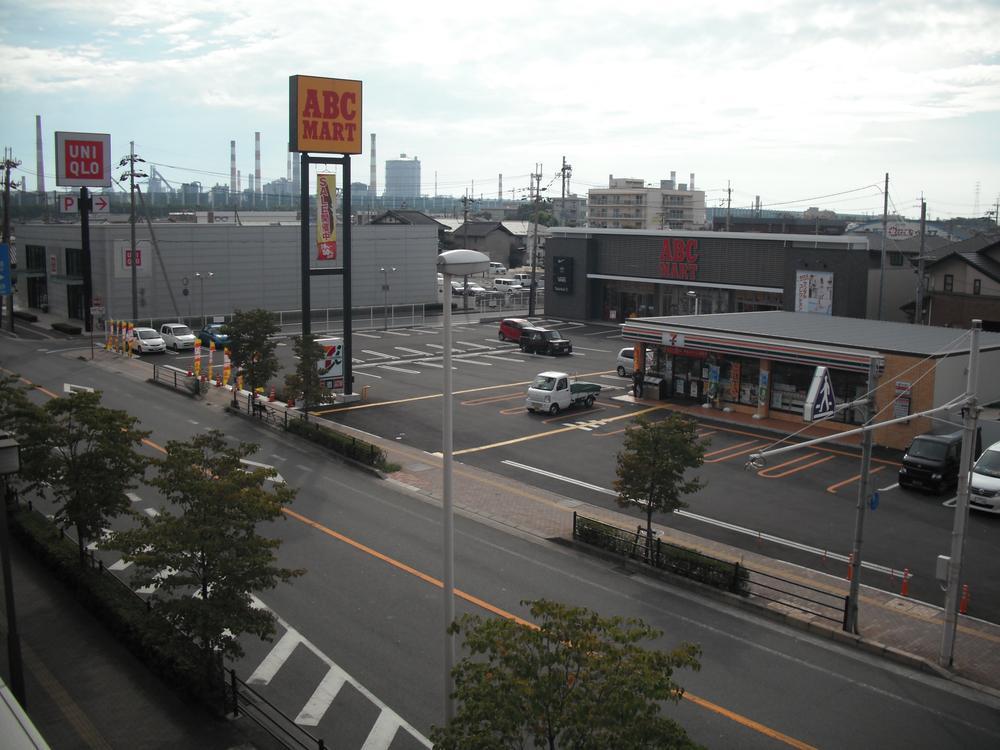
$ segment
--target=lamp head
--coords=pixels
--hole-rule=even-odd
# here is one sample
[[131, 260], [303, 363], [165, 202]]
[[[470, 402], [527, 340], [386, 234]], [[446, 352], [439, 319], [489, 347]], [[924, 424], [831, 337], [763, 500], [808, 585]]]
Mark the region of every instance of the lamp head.
[[443, 275], [458, 276], [470, 275], [484, 272], [488, 270], [490, 261], [489, 256], [481, 252], [469, 249], [456, 249], [443, 252], [437, 257], [437, 271]]

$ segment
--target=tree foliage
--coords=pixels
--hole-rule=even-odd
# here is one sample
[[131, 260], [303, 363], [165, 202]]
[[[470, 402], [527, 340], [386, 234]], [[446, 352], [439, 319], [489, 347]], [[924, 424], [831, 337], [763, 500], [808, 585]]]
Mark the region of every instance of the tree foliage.
[[290, 395], [297, 399], [303, 399], [306, 405], [314, 405], [326, 403], [330, 400], [333, 392], [324, 387], [320, 379], [317, 364], [325, 355], [324, 348], [315, 342], [317, 337], [311, 333], [309, 338], [305, 340], [300, 336], [294, 338], [293, 345], [297, 361], [295, 371], [285, 376], [286, 389]]
[[62, 528], [75, 528], [82, 565], [85, 560], [85, 546], [88, 540], [98, 540], [111, 519], [130, 510], [131, 504], [125, 492], [137, 486], [151, 460], [138, 451], [149, 432], [138, 429], [138, 419], [123, 411], [102, 407], [100, 392], [76, 392], [48, 401], [42, 406], [30, 405], [22, 422], [22, 478], [30, 489], [48, 489], [57, 506], [53, 519]]
[[275, 354], [276, 342], [271, 338], [280, 331], [276, 316], [271, 312], [260, 308], [244, 311], [236, 309], [230, 321], [221, 330], [230, 337], [231, 360], [233, 367], [243, 370], [246, 389], [253, 391], [266, 386], [279, 370], [280, 364]]
[[618, 494], [617, 501], [620, 506], [639, 505], [646, 511], [647, 547], [652, 543], [652, 514], [657, 511], [668, 513], [688, 506], [681, 497], [695, 492], [705, 485], [699, 478], [685, 479], [686, 471], [703, 465], [705, 446], [696, 436], [697, 423], [681, 414], [672, 413], [666, 419], [654, 422], [640, 415], [626, 430], [622, 450], [617, 454], [616, 479], [613, 486]]
[[237, 636], [248, 631], [266, 640], [274, 633], [274, 615], [252, 605], [252, 592], [266, 590], [305, 572], [276, 566], [275, 552], [282, 542], [257, 534], [257, 524], [282, 517], [282, 505], [292, 502], [295, 492], [282, 483], [265, 489], [265, 482], [276, 475], [275, 469], [252, 469], [240, 461], [257, 450], [255, 445], [245, 443], [229, 448], [223, 433], [212, 429], [185, 442], [169, 441], [166, 458], [157, 462], [157, 474], [149, 483], [160, 490], [171, 505], [152, 518], [143, 518], [138, 528], [113, 534], [105, 546], [123, 551], [124, 559], [136, 562], [136, 585], [157, 587], [151, 598], [168, 620], [190, 636], [208, 657], [220, 653], [236, 658], [243, 654]]
[[430, 735], [435, 748], [575, 748], [581, 750], [603, 750], [607, 748], [696, 748], [680, 725], [661, 714], [663, 701], [679, 701], [684, 689], [673, 680], [673, 671], [682, 668], [699, 669], [700, 647], [686, 643], [669, 652], [646, 648], [643, 644], [657, 640], [662, 633], [637, 619], [603, 618], [591, 610], [540, 600], [527, 603], [537, 626], [526, 626], [510, 619], [465, 615], [451, 625], [450, 632], [463, 634], [468, 655], [453, 669], [457, 714], [446, 727], [435, 727]]

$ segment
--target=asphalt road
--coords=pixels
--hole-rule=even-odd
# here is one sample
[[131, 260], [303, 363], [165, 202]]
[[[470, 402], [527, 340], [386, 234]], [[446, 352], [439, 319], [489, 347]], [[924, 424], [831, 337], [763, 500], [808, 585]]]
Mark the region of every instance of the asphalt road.
[[[137, 413], [157, 444], [217, 425], [232, 438], [261, 443], [260, 461], [274, 465], [299, 493], [292, 515], [272, 528], [283, 540], [281, 563], [308, 568], [307, 576], [260, 596], [282, 621], [275, 644], [247, 643], [248, 653], [237, 671], [301, 724], [340, 747], [361, 747], [372, 731], [394, 738], [391, 748], [421, 747], [420, 737], [443, 715], [442, 629], [439, 508], [325, 457], [319, 451], [209, 406], [87, 362], [4, 343], [0, 366], [18, 371], [57, 394], [65, 382], [102, 388], [106, 404]], [[699, 643], [704, 651], [702, 671], [676, 675], [692, 698], [668, 709], [697, 740], [711, 747], [839, 746], [934, 747], [995, 747], [1000, 740], [1000, 704], [963, 689], [723, 607], [559, 547], [459, 516], [456, 525], [457, 612], [488, 613], [484, 606], [524, 616], [521, 600], [546, 597], [594, 608], [604, 614], [639, 615], [665, 632], [659, 643], [667, 649], [684, 640]], [[155, 509], [159, 500], [144, 489], [137, 492], [136, 510]], [[574, 470], [587, 462], [574, 455]], [[581, 437], [575, 428], [559, 435]]]

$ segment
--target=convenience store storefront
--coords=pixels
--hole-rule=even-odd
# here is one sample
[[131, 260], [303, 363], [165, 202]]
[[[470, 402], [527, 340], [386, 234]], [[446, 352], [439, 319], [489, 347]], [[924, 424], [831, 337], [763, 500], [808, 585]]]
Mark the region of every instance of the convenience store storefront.
[[[838, 405], [855, 401], [874, 388], [877, 422], [905, 416], [940, 406], [964, 391], [969, 348], [968, 331], [813, 314], [777, 311], [746, 314], [720, 314], [633, 319], [621, 324], [622, 338], [636, 346], [636, 362], [646, 362], [643, 397], [737, 412], [801, 424], [805, 400], [817, 365], [828, 366]], [[948, 430], [947, 426], [923, 417], [876, 430], [877, 444], [903, 450], [917, 433]], [[988, 373], [1000, 367], [1000, 334], [982, 333], [980, 339], [980, 372]], [[848, 407], [823, 424], [845, 431], [863, 423], [863, 411]], [[986, 404], [1000, 400], [1000, 379], [980, 377], [979, 401]], [[874, 363], [875, 381], [869, 385], [869, 364]], [[949, 417], [960, 427], [960, 415]]]

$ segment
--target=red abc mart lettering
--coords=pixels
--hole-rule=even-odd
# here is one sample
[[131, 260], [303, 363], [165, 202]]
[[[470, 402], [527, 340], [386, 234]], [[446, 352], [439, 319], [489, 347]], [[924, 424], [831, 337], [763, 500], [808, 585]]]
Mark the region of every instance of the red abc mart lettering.
[[307, 89], [301, 116], [304, 138], [328, 141], [352, 141], [356, 139], [357, 126], [356, 122], [342, 122], [357, 120], [357, 95], [353, 92], [320, 91], [316, 89]]
[[698, 260], [700, 256], [697, 239], [668, 238], [664, 240], [659, 262], [661, 276], [665, 278], [671, 278], [683, 280], [695, 280], [698, 270]]

